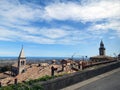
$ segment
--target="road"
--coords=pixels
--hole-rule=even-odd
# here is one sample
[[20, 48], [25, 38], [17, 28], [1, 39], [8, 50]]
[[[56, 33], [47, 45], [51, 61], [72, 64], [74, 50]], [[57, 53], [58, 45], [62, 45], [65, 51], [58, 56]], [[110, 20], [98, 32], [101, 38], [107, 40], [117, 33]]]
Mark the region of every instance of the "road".
[[116, 69], [112, 71], [106, 73], [95, 77], [88, 80], [86, 80], [84, 81], [71, 86], [67, 87], [61, 90], [120, 90], [120, 68], [119, 68], [117, 69]]

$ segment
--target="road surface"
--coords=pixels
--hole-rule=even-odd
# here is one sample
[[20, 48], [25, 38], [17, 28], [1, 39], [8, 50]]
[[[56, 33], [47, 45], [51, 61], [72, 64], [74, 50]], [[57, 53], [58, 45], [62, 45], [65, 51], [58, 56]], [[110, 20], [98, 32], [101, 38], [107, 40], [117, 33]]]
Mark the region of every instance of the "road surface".
[[120, 68], [113, 70], [109, 72], [102, 74], [90, 79], [84, 81], [73, 85], [65, 88], [61, 90], [120, 90]]

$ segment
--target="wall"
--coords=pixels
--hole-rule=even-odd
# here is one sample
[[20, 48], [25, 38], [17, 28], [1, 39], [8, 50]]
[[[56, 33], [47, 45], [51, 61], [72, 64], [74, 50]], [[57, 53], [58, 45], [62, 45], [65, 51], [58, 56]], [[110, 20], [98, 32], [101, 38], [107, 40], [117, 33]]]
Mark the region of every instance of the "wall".
[[98, 75], [112, 70], [116, 68], [120, 67], [120, 61], [116, 61], [118, 62], [115, 62], [108, 64], [104, 66], [102, 66], [98, 68], [91, 70], [86, 70], [88, 71], [85, 70], [71, 74], [67, 75], [65, 75], [61, 77], [51, 80], [44, 82], [37, 83], [37, 84], [41, 84], [43, 86], [44, 90], [57, 90], [65, 87], [76, 83], [90, 78]]

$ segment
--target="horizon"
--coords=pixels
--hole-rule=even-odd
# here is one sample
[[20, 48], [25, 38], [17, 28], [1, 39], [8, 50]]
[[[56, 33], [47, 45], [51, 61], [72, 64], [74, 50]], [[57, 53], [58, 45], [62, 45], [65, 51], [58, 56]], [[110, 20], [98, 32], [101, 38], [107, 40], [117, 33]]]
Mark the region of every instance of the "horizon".
[[6, 0], [0, 0], [0, 57], [18, 57], [23, 44], [25, 55], [27, 57], [71, 57], [72, 55], [81, 57], [83, 56], [87, 56], [89, 57], [99, 55], [99, 49], [100, 41], [103, 40], [104, 45], [106, 49], [106, 55], [110, 56], [114, 56], [119, 54], [120, 52], [120, 15], [119, 11], [120, 9], [119, 0], [111, 1], [113, 0], [70, 0], [50, 0], [52, 1], [46, 0], [10, 0], [12, 1]]

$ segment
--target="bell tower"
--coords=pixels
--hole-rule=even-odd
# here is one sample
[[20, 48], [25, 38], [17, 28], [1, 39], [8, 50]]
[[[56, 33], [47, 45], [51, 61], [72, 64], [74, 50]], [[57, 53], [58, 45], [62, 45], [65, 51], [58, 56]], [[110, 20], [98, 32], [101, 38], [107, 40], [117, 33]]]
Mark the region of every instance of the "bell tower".
[[26, 63], [26, 58], [24, 54], [23, 45], [22, 48], [18, 58], [18, 74], [22, 73], [25, 69]]
[[103, 41], [101, 40], [100, 44], [99, 53], [100, 57], [102, 54], [104, 57], [105, 53], [105, 49]]

